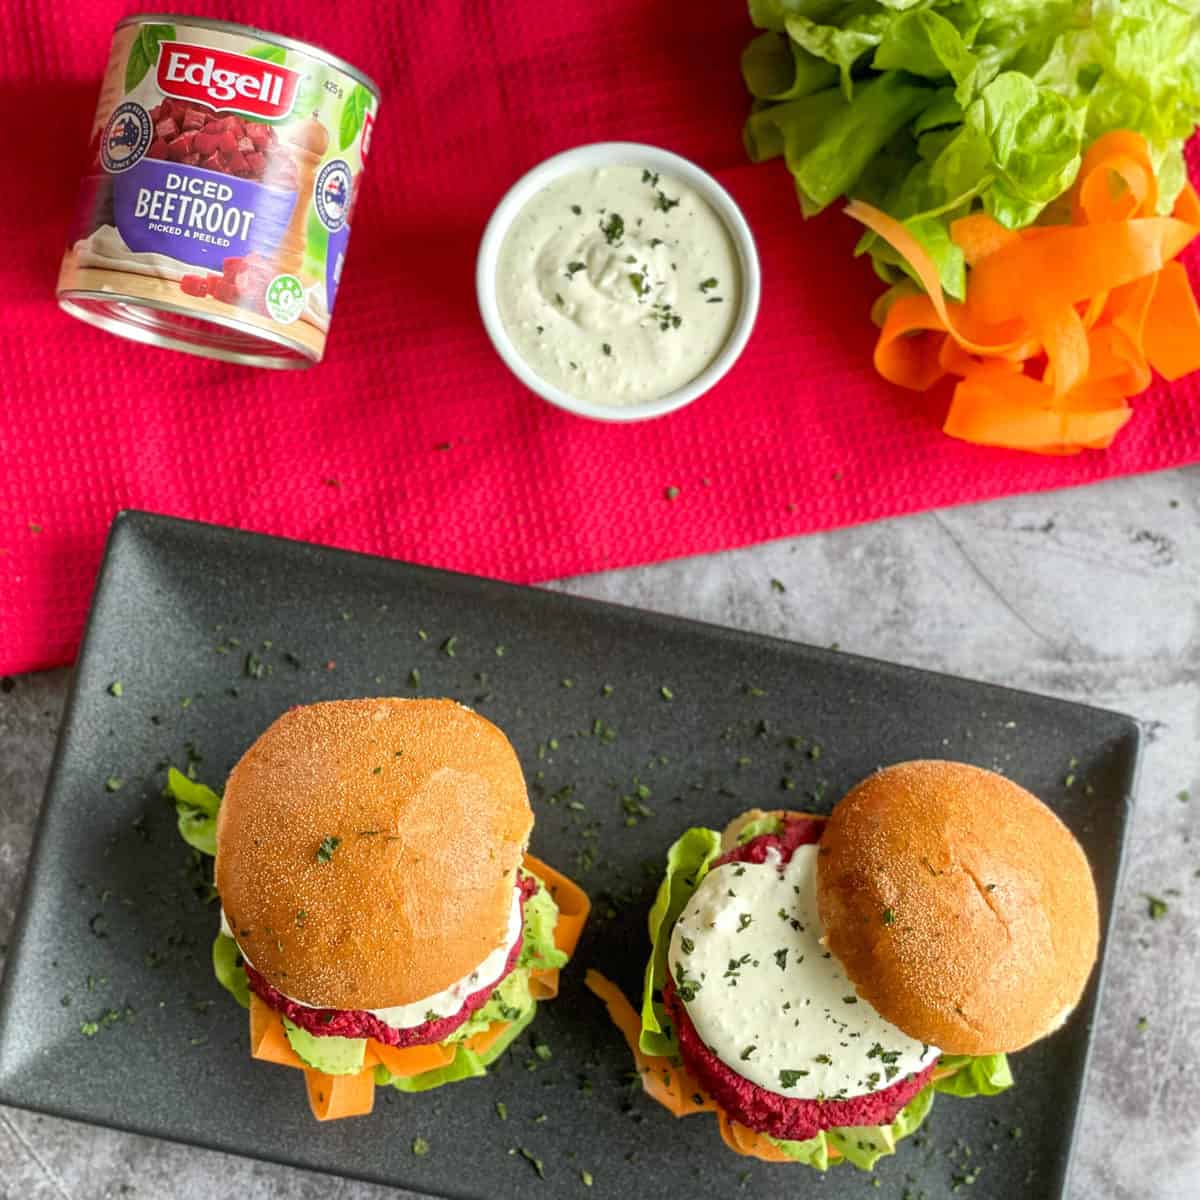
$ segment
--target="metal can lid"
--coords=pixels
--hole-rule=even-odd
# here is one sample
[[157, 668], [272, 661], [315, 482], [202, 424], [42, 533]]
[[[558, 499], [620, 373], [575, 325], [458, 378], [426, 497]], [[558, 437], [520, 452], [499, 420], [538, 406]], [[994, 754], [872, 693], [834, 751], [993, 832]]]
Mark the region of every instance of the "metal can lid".
[[300, 40], [277, 34], [256, 27], [213, 18], [174, 13], [137, 13], [124, 18], [114, 28], [151, 23], [178, 23], [186, 26], [245, 35], [273, 45], [308, 55], [348, 75], [367, 89], [378, 103], [382, 97], [379, 85], [368, 75], [343, 59], [321, 48]]

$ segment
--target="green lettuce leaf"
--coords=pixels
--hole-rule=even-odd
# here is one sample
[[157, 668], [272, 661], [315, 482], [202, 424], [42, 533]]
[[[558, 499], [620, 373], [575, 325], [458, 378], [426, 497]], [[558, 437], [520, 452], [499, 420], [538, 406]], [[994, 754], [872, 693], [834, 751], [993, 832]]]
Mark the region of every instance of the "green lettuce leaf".
[[903, 13], [889, 24], [873, 58], [872, 65], [877, 71], [900, 70], [931, 79], [941, 79], [948, 76], [955, 82], [955, 97], [961, 106], [971, 100], [978, 63], [959, 29], [949, 20], [931, 8]]
[[991, 154], [994, 173], [992, 187], [983, 197], [986, 210], [1008, 228], [1020, 228], [1032, 223], [1049, 202], [1063, 193], [1075, 179], [1081, 159], [1085, 111], [1051, 89], [1038, 86], [1029, 76], [1007, 71], [992, 81], [966, 111], [966, 128], [985, 140]]
[[850, 193], [875, 156], [932, 101], [937, 92], [902, 72], [895, 71], [883, 74], [856, 89], [853, 100], [824, 122], [818, 141], [797, 157], [789, 151], [787, 159], [805, 215], [813, 215], [826, 207], [840, 196]]
[[383, 1065], [376, 1068], [375, 1080], [378, 1085], [391, 1086], [399, 1091], [412, 1093], [426, 1091], [464, 1079], [486, 1075], [486, 1068], [504, 1053], [534, 1018], [537, 1007], [535, 1003], [520, 1021], [515, 1022], [484, 1054], [478, 1054], [463, 1045], [458, 1045], [454, 1061], [447, 1066], [409, 1078], [393, 1077]]
[[954, 1074], [935, 1081], [932, 1086], [935, 1090], [960, 1097], [967, 1097], [979, 1095], [995, 1095], [1013, 1086], [1013, 1078], [1005, 1054], [978, 1057], [966, 1056], [943, 1056], [939, 1061], [939, 1067], [954, 1069]]
[[856, 1127], [826, 1131], [830, 1143], [839, 1150], [847, 1162], [863, 1170], [872, 1170], [880, 1158], [893, 1154], [898, 1141], [916, 1131], [930, 1111], [935, 1095], [933, 1087], [926, 1087], [919, 1092], [897, 1116], [894, 1122], [886, 1126]]
[[[804, 215], [814, 215], [842, 195], [855, 195], [905, 221], [936, 261], [946, 289], [960, 299], [964, 269], [948, 239], [951, 220], [983, 209], [1011, 228], [1027, 227], [1072, 186], [1087, 147], [1104, 133], [1127, 128], [1146, 138], [1159, 181], [1159, 212], [1169, 213], [1187, 180], [1183, 146], [1200, 123], [1200, 4], [1195, 0], [749, 0], [754, 24], [770, 32], [755, 39], [746, 55], [746, 79], [755, 103], [744, 134], [752, 161], [785, 155]], [[895, 283], [906, 273], [894, 252], [873, 236], [860, 242], [882, 278]], [[816, 61], [837, 73], [844, 105], [831, 104], [828, 84], [816, 88], [795, 64]], [[933, 89], [924, 100], [913, 91]]]
[[212, 961], [214, 973], [218, 981], [234, 998], [244, 1008], [250, 1008], [250, 992], [247, 975], [234, 939], [221, 931], [215, 939], [212, 948]]
[[854, 93], [853, 69], [856, 63], [880, 43], [889, 24], [895, 18], [877, 10], [873, 4], [853, 6], [858, 11], [835, 25], [821, 24], [803, 15], [788, 16], [785, 20], [785, 29], [790, 39], [814, 57], [825, 60], [837, 68], [843, 93], [850, 100]]
[[461, 1041], [484, 1031], [495, 1021], [520, 1022], [535, 1004], [530, 992], [528, 970], [518, 967], [505, 977], [486, 1003], [445, 1040], [450, 1041]]
[[366, 1038], [348, 1038], [337, 1036], [316, 1036], [296, 1025], [286, 1017], [283, 1017], [284, 1032], [290, 1045], [300, 1059], [308, 1066], [329, 1075], [356, 1074], [362, 1070], [366, 1046]]
[[772, 1138], [768, 1139], [784, 1153], [794, 1160], [824, 1172], [830, 1166], [829, 1151], [829, 1141], [824, 1130], [810, 1139], [799, 1141]]
[[838, 81], [838, 71], [834, 66], [808, 53], [798, 44], [771, 32], [765, 32], [746, 45], [741, 62], [743, 78], [750, 93], [761, 99], [776, 101], [791, 100], [827, 89]]
[[720, 854], [720, 837], [715, 831], [702, 827], [693, 827], [685, 832], [668, 850], [665, 874], [648, 918], [651, 952], [644, 979], [640, 1046], [643, 1052], [652, 1055], [673, 1056], [676, 1049], [659, 996], [667, 979], [667, 962], [671, 930], [712, 863]]
[[207, 787], [190, 779], [174, 767], [169, 767], [166, 790], [175, 801], [179, 833], [188, 844], [208, 856], [216, 856], [216, 820], [221, 798]]
[[541, 880], [536, 880], [538, 890], [526, 900], [524, 907], [524, 941], [518, 965], [522, 967], [545, 969], [563, 967], [569, 960], [569, 956], [556, 947], [554, 941], [554, 931], [558, 918], [558, 907]]
[[783, 822], [777, 815], [769, 814], [748, 823], [740, 830], [737, 836], [737, 844], [742, 845], [760, 836], [778, 833], [783, 828]]

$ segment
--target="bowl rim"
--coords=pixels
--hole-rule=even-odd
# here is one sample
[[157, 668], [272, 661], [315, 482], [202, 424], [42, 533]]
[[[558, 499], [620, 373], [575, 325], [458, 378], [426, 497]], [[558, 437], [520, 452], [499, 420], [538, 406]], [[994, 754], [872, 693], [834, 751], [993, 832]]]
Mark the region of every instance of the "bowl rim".
[[[760, 265], [754, 238], [742, 211], [727, 190], [709, 173], [690, 160], [671, 151], [646, 143], [614, 141], [582, 144], [544, 159], [520, 177], [503, 196], [484, 229], [476, 260], [476, 294], [481, 318], [494, 348], [513, 374], [529, 389], [557, 408], [594, 420], [623, 423], [659, 417], [681, 409], [711, 389], [730, 370], [744, 349], [757, 318], [761, 289]], [[530, 197], [568, 173], [607, 165], [643, 167], [671, 175], [695, 189], [717, 213], [735, 246], [741, 274], [741, 299], [737, 317], [723, 346], [704, 370], [680, 387], [663, 396], [627, 405], [609, 405], [577, 397], [540, 377], [520, 354], [503, 323], [496, 291], [496, 276], [500, 251], [510, 226]]]

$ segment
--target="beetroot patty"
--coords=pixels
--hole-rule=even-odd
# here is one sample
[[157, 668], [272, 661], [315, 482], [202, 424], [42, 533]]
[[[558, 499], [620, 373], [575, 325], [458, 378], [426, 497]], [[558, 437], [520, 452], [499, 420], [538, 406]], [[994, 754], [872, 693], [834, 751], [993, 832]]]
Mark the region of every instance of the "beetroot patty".
[[[296, 1003], [275, 988], [248, 962], [243, 963], [251, 989], [272, 1008], [314, 1036], [335, 1036], [349, 1038], [372, 1038], [386, 1044], [399, 1047], [436, 1043], [445, 1040], [489, 1000], [493, 992], [516, 965], [523, 947], [523, 931], [512, 947], [502, 973], [497, 980], [469, 995], [456, 1013], [404, 1029], [393, 1028], [365, 1010], [345, 1010], [313, 1008]], [[536, 880], [524, 875], [518, 882], [523, 923], [525, 901], [537, 890]]]
[[[731, 1069], [704, 1044], [677, 993], [669, 973], [662, 997], [673, 1025], [681, 1059], [700, 1085], [732, 1119], [753, 1130], [781, 1139], [803, 1141], [826, 1129], [890, 1124], [903, 1107], [930, 1081], [936, 1063], [877, 1092], [841, 1100], [824, 1101], [787, 1098], [760, 1087]], [[780, 833], [756, 837], [716, 860], [713, 867], [732, 862], [763, 863], [769, 849], [776, 849], [786, 863], [797, 847], [819, 841], [823, 821], [789, 820]]]

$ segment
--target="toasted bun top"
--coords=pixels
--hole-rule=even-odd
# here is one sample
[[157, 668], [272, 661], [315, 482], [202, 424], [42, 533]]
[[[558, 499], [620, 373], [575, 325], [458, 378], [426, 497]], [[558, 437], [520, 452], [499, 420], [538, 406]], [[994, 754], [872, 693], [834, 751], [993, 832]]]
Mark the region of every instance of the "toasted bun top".
[[823, 833], [818, 864], [818, 904], [827, 942], [864, 999], [908, 1035], [955, 1054], [990, 1054], [1019, 1049], [1058, 1028], [1078, 1001], [1096, 958], [1099, 932], [1097, 895], [1088, 862], [1073, 835], [1046, 806], [1022, 787], [993, 772], [950, 761], [914, 761], [883, 769], [857, 785], [836, 807]]
[[326, 702], [291, 709], [274, 722], [245, 753], [229, 777], [217, 822], [216, 884], [226, 917], [244, 954], [272, 985], [296, 1000], [316, 1007], [374, 1009], [406, 1004], [433, 995], [466, 976], [505, 940], [518, 868], [533, 821], [520, 764], [506, 736], [487, 720], [453, 701], [381, 698]]

